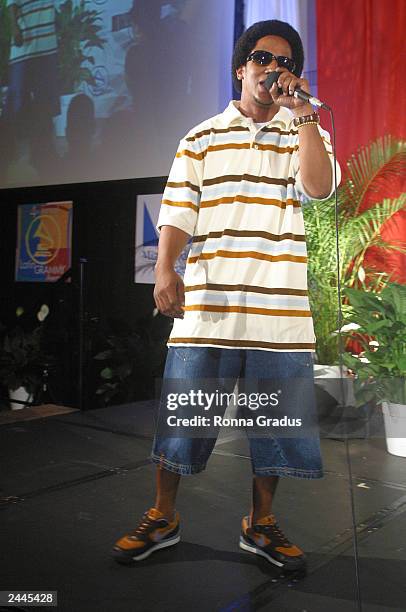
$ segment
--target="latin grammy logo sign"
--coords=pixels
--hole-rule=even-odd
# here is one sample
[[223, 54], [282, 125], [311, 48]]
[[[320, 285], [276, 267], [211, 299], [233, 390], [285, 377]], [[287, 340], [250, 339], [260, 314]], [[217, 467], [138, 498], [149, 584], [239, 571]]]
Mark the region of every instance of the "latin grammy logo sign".
[[38, 264], [45, 265], [50, 263], [57, 255], [62, 245], [60, 229], [54, 217], [40, 214], [35, 216], [28, 228], [25, 239], [27, 252], [33, 261]]
[[18, 230], [15, 281], [26, 281], [53, 282], [62, 276], [71, 266], [72, 218], [72, 202], [57, 202], [53, 203], [20, 205], [18, 209]]

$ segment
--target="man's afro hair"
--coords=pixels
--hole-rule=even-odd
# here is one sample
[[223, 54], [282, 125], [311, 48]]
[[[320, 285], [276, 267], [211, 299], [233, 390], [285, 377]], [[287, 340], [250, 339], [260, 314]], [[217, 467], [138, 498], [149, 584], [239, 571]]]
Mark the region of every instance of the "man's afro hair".
[[290, 24], [277, 20], [267, 20], [258, 22], [249, 27], [240, 37], [237, 41], [234, 49], [232, 61], [232, 73], [233, 83], [236, 91], [241, 92], [242, 88], [241, 82], [236, 75], [236, 70], [246, 63], [246, 59], [260, 38], [270, 35], [280, 36], [288, 42], [292, 51], [292, 57], [296, 66], [294, 72], [296, 76], [300, 77], [303, 68], [304, 58], [304, 54], [302, 42], [299, 34]]

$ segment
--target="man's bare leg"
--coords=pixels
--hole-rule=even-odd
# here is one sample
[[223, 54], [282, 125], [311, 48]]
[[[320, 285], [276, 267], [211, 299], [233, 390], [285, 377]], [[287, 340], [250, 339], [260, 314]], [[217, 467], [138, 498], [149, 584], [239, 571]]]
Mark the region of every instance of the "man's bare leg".
[[251, 516], [251, 521], [253, 525], [259, 520], [271, 514], [272, 504], [275, 494], [277, 486], [279, 480], [279, 476], [255, 476], [253, 478], [252, 505]]
[[173, 521], [177, 493], [181, 475], [167, 470], [158, 465], [156, 473], [156, 499], [154, 507], [165, 515], [164, 516], [170, 521]]

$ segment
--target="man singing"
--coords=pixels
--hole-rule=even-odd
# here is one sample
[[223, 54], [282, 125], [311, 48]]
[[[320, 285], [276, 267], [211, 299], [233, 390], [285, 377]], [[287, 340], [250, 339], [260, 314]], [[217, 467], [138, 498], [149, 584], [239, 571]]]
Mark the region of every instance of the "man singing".
[[[313, 381], [313, 357], [315, 340], [307, 290], [307, 261], [304, 226], [299, 194], [318, 199], [328, 198], [333, 191], [332, 150], [328, 133], [321, 128], [319, 116], [309, 104], [292, 95], [297, 86], [309, 93], [308, 80], [300, 78], [304, 60], [301, 36], [288, 24], [274, 19], [253, 24], [238, 40], [233, 53], [232, 72], [236, 88], [241, 91], [241, 101], [231, 101], [225, 111], [193, 128], [180, 142], [164, 193], [158, 224], [160, 235], [154, 296], [159, 311], [175, 320], [170, 338], [164, 380], [180, 379], [193, 385], [193, 379], [283, 379], [294, 388], [302, 381]], [[279, 477], [319, 478], [323, 476], [319, 437], [280, 437], [249, 437], [253, 477], [252, 509], [242, 520], [240, 548], [264, 557], [282, 570], [302, 570], [306, 565], [305, 553], [283, 534], [271, 509]], [[113, 550], [114, 559], [123, 563], [144, 559], [156, 550], [179, 542], [180, 524], [175, 502], [180, 476], [204, 471], [216, 438], [171, 437], [156, 434], [151, 458], [157, 465], [157, 494], [154, 506], [147, 511], [137, 527], [118, 541]], [[174, 264], [189, 238], [193, 237], [183, 282], [174, 269]], [[269, 91], [264, 84], [268, 73], [278, 72], [277, 80]], [[309, 410], [315, 412], [314, 395]], [[301, 410], [300, 399], [294, 409]]]

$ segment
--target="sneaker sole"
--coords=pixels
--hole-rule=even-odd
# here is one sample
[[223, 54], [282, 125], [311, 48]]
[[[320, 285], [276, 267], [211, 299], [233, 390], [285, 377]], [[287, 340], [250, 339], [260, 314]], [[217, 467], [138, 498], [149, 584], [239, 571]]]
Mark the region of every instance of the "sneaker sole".
[[119, 551], [113, 549], [113, 557], [117, 562], [125, 564], [127, 563], [131, 563], [134, 561], [141, 561], [145, 559], [158, 550], [177, 544], [180, 540], [180, 534], [178, 533], [174, 538], [163, 541], [158, 543], [145, 552], [140, 555], [132, 556], [123, 554]]
[[271, 563], [278, 567], [288, 571], [295, 571], [304, 569], [306, 565], [305, 561], [301, 563], [296, 566], [290, 566], [281, 562], [276, 561], [276, 560], [261, 549], [257, 547], [250, 545], [240, 536], [240, 540], [239, 544], [240, 548], [246, 551], [256, 554], [265, 558]]

